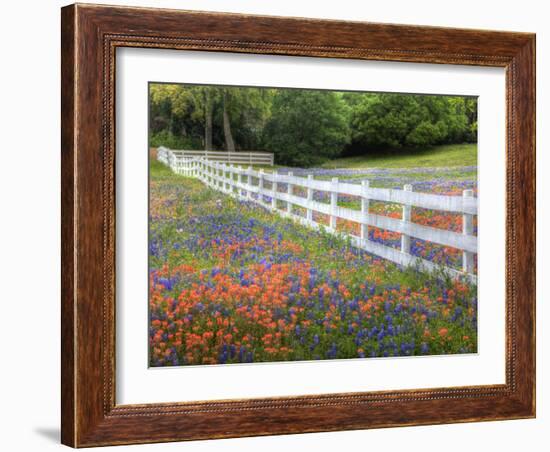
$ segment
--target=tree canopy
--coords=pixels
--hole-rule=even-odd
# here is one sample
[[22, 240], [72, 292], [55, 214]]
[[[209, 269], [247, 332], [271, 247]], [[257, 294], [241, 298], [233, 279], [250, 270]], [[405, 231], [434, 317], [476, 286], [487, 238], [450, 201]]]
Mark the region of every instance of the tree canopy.
[[274, 97], [271, 116], [264, 130], [264, 140], [265, 148], [275, 153], [276, 161], [281, 164], [305, 166], [321, 163], [326, 160], [339, 156], [345, 145], [349, 144], [350, 139], [349, 118], [349, 110], [339, 94], [331, 91], [296, 90], [279, 90]]
[[467, 113], [468, 108], [474, 108], [471, 104], [473, 99], [458, 97], [427, 95], [373, 94], [362, 98], [354, 108], [351, 120], [353, 134], [352, 139], [355, 144], [367, 148], [372, 147], [391, 148], [416, 147], [447, 143], [456, 143], [476, 141], [477, 121], [470, 125], [470, 119]]
[[298, 89], [187, 85], [177, 84], [150, 84], [150, 110], [149, 121], [151, 145], [183, 149], [261, 150], [275, 152], [276, 163], [297, 166], [311, 166], [342, 155], [363, 154], [388, 150], [411, 149], [446, 143], [477, 142], [477, 99], [467, 97], [432, 95], [345, 92]]

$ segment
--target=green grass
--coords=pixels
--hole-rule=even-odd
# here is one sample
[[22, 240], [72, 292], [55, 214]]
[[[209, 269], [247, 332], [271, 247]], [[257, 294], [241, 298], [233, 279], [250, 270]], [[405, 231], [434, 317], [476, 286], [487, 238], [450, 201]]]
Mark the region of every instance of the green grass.
[[175, 178], [180, 177], [174, 173], [170, 168], [159, 161], [152, 157], [151, 157], [149, 162], [150, 178], [153, 179], [158, 178], [162, 179], [169, 178]]
[[353, 169], [374, 167], [381, 168], [404, 168], [427, 167], [456, 167], [477, 165], [477, 144], [453, 144], [447, 145], [437, 146], [425, 149], [413, 150], [398, 150], [385, 154], [375, 154], [343, 158], [335, 159], [325, 163], [321, 167], [328, 168], [355, 168]]

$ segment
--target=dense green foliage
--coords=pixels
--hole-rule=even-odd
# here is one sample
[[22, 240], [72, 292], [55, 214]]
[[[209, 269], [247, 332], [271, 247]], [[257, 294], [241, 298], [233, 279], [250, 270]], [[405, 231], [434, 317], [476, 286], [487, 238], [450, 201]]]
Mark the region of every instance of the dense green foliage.
[[364, 148], [374, 147], [385, 148], [419, 147], [447, 143], [475, 142], [477, 133], [476, 108], [475, 100], [462, 97], [423, 95], [375, 94], [373, 95], [361, 95], [361, 100], [354, 106], [351, 121], [353, 133], [352, 137], [355, 145]]
[[244, 149], [257, 150], [261, 149], [262, 133], [269, 114], [275, 90], [259, 88], [193, 86], [166, 84], [150, 84], [150, 118], [151, 146], [163, 145], [169, 147], [183, 149]]
[[300, 166], [316, 165], [337, 157], [359, 155], [372, 155], [390, 151], [413, 152], [418, 149], [440, 144], [473, 143], [477, 142], [477, 100], [473, 98], [448, 96], [323, 91], [317, 90], [176, 85], [172, 84], [150, 84], [150, 145], [184, 149], [262, 150], [275, 152], [277, 164]]
[[349, 110], [338, 93], [327, 91], [299, 90], [279, 90], [273, 100], [272, 115], [264, 130], [265, 147], [275, 153], [279, 164], [303, 166], [314, 165], [339, 156], [342, 150], [350, 141], [349, 116]]

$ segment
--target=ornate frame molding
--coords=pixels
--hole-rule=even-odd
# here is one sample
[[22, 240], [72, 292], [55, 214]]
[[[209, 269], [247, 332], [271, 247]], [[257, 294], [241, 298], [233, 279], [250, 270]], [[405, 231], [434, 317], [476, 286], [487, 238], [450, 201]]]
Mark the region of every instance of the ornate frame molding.
[[[286, 18], [84, 5], [77, 4], [62, 8], [62, 357], [62, 442], [73, 447], [367, 428], [534, 417], [535, 411], [535, 69], [535, 36], [530, 34]], [[506, 385], [483, 386], [201, 402], [116, 406], [115, 401], [115, 142], [115, 68], [117, 47], [140, 47], [227, 52], [252, 53], [506, 67], [507, 138], [506, 265]]]

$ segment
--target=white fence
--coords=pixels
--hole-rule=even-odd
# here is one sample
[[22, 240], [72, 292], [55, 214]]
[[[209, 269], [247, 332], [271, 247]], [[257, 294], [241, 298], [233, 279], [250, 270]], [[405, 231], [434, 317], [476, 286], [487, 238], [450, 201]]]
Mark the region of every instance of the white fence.
[[250, 152], [207, 151], [187, 150], [171, 150], [164, 147], [159, 147], [156, 153], [161, 154], [156, 158], [167, 164], [165, 156], [170, 155], [177, 159], [200, 158], [205, 158], [212, 161], [225, 162], [231, 164], [266, 165], [273, 166], [274, 162], [274, 153], [256, 151]]
[[[291, 172], [287, 174], [267, 173], [262, 170], [256, 171], [250, 166], [245, 168], [209, 160], [205, 158], [183, 158], [163, 147], [157, 158], [169, 166], [175, 173], [197, 178], [210, 187], [232, 196], [253, 201], [284, 216], [288, 216], [301, 223], [314, 228], [323, 228], [330, 232], [345, 235], [336, 231], [336, 223], [338, 218], [360, 224], [360, 235], [345, 234], [357, 246], [369, 252], [404, 266], [415, 265], [428, 270], [443, 270], [452, 277], [465, 276], [472, 281], [478, 281], [474, 271], [474, 256], [477, 252], [477, 238], [473, 233], [473, 219], [477, 212], [477, 201], [472, 190], [464, 190], [462, 197], [412, 192], [411, 185], [405, 185], [403, 190], [369, 187], [368, 181], [362, 181], [361, 185], [341, 182], [335, 177], [330, 181], [314, 179], [312, 175], [305, 177], [295, 177]], [[440, 266], [411, 254], [411, 237], [462, 250], [462, 271]], [[462, 233], [426, 226], [411, 222], [411, 210], [412, 206], [462, 214], [463, 218], [463, 229]], [[398, 249], [369, 240], [368, 231], [369, 226], [401, 233], [401, 247]], [[402, 219], [397, 219], [368, 212], [370, 200], [402, 204]], [[346, 195], [361, 198], [361, 210], [338, 206], [339, 195]], [[313, 212], [321, 213], [329, 217], [329, 227], [321, 225], [314, 220]], [[314, 200], [314, 191], [329, 193], [330, 204]], [[292, 212], [294, 205], [305, 209], [305, 217]], [[306, 197], [295, 194], [297, 187], [305, 191]], [[278, 184], [286, 184], [286, 192], [279, 191]], [[279, 208], [282, 202], [285, 208]]]

